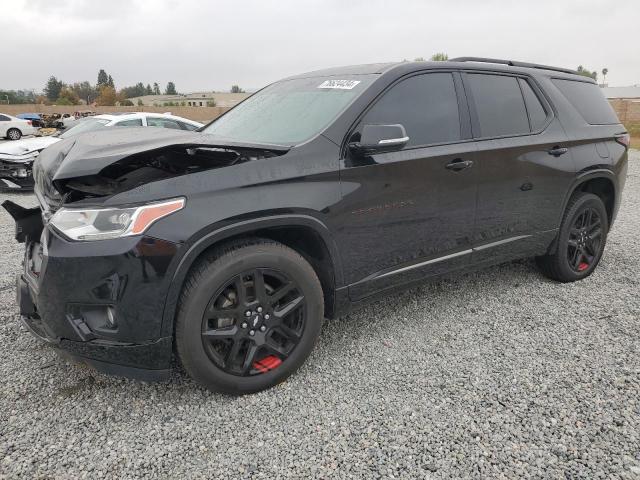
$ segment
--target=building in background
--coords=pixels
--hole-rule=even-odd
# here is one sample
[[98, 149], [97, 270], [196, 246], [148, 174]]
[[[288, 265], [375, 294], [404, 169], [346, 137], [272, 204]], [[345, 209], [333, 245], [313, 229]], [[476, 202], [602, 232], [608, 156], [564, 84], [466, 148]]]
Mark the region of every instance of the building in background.
[[632, 85], [634, 86], [618, 87], [603, 87], [602, 90], [606, 98], [610, 100], [614, 99], [627, 100], [640, 100], [640, 85]]
[[170, 104], [170, 106], [191, 106], [202, 107], [213, 106], [229, 108], [234, 106], [241, 101], [248, 97], [250, 93], [207, 92], [206, 92], [193, 92], [195, 93], [172, 95], [147, 95], [139, 97], [129, 98], [136, 107], [141, 100], [143, 106], [165, 106], [165, 104]]

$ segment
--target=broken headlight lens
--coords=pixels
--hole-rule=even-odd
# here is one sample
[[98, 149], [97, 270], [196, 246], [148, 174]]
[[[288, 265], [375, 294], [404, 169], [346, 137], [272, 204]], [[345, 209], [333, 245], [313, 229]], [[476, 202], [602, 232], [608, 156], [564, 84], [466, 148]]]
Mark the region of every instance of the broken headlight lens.
[[185, 199], [181, 198], [137, 207], [123, 208], [82, 209], [62, 208], [55, 213], [50, 221], [52, 226], [70, 239], [84, 241], [108, 239], [142, 234], [156, 221], [183, 208], [185, 204]]

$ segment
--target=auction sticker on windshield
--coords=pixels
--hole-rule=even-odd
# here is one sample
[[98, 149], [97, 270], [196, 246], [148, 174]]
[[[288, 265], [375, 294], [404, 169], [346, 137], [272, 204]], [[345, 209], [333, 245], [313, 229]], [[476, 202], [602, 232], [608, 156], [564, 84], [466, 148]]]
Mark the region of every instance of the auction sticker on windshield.
[[350, 80], [326, 80], [316, 88], [339, 89], [344, 89], [348, 90], [353, 89], [356, 85], [360, 83], [360, 81]]

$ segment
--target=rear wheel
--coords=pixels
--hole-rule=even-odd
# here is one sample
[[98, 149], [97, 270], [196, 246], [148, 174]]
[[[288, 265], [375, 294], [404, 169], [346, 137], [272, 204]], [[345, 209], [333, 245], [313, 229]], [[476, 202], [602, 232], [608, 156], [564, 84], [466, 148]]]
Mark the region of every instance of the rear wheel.
[[321, 328], [324, 302], [320, 283], [314, 270], [303, 257], [288, 247], [272, 241], [255, 239], [228, 245], [202, 260], [189, 276], [182, 291], [176, 325], [176, 343], [178, 356], [186, 371], [195, 379], [211, 390], [234, 394], [250, 393], [270, 387], [286, 379], [304, 362], [312, 350]]
[[608, 219], [605, 205], [599, 197], [591, 193], [579, 192], [572, 197], [567, 207], [559, 233], [556, 251], [553, 255], [549, 255], [537, 258], [537, 262], [542, 272], [548, 277], [561, 282], [570, 282], [582, 279], [593, 273], [601, 258], [605, 246], [608, 229]]
[[21, 138], [22, 134], [20, 130], [16, 128], [10, 128], [7, 132], [7, 137], [11, 140], [18, 140]]

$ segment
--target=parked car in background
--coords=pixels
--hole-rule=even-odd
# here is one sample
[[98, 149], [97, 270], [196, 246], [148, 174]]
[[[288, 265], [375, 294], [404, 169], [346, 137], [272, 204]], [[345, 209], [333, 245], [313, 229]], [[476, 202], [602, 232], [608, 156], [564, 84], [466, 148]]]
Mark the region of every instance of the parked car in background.
[[43, 149], [62, 140], [82, 133], [110, 127], [158, 127], [189, 131], [195, 130], [203, 125], [201, 123], [173, 115], [152, 113], [126, 113], [122, 114], [109, 114], [93, 116], [78, 119], [74, 126], [56, 134], [48, 136], [28, 138], [13, 142], [0, 143], [0, 188], [15, 190], [33, 188], [32, 166], [35, 159]]
[[23, 136], [36, 134], [37, 130], [33, 125], [31, 120], [23, 119], [6, 114], [0, 113], [0, 138], [6, 138], [10, 140], [18, 140]]
[[18, 118], [31, 121], [33, 127], [37, 128], [44, 127], [44, 124], [41, 115], [37, 113], [22, 113], [15, 116]]

